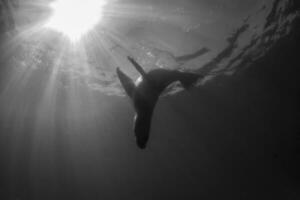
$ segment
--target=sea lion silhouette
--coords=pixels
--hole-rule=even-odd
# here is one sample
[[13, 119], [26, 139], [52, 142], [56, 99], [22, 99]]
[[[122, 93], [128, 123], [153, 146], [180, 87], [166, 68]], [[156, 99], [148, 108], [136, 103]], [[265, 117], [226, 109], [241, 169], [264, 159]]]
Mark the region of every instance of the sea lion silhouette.
[[118, 67], [116, 70], [119, 79], [124, 89], [127, 94], [131, 99], [136, 112], [134, 119], [134, 131], [136, 139], [137, 146], [142, 149], [146, 148], [146, 146], [149, 136], [151, 126], [151, 122], [152, 116], [154, 109], [159, 97], [166, 87], [172, 83], [178, 81], [182, 84], [185, 89], [187, 89], [194, 85], [199, 78], [203, 77], [202, 75], [174, 70], [163, 69], [161, 68], [152, 70], [147, 73], [142, 68], [132, 57], [128, 57], [128, 59], [133, 65], [136, 69], [141, 75], [135, 83], [123, 72]]

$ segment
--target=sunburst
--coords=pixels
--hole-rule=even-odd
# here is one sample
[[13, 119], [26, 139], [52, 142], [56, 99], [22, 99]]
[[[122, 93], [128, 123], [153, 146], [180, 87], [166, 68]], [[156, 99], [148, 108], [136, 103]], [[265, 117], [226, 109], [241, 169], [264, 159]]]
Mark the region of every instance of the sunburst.
[[46, 27], [51, 28], [66, 35], [72, 42], [77, 41], [84, 35], [95, 27], [101, 20], [103, 16], [103, 7], [105, 4], [105, 0], [57, 0], [51, 4], [51, 6], [53, 13], [46, 25]]

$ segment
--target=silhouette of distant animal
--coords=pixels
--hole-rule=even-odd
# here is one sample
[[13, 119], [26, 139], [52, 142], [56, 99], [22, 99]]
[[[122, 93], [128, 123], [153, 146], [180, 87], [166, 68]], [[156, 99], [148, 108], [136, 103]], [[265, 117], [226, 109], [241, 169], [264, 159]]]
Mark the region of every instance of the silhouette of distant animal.
[[142, 68], [132, 57], [128, 57], [128, 59], [133, 65], [136, 69], [141, 75], [135, 83], [123, 72], [118, 68], [116, 70], [119, 79], [124, 89], [127, 94], [131, 99], [136, 112], [134, 119], [134, 131], [136, 139], [137, 146], [142, 149], [146, 148], [147, 141], [148, 141], [150, 132], [152, 115], [156, 104], [160, 95], [165, 89], [168, 86], [172, 83], [178, 81], [182, 84], [185, 89], [189, 88], [195, 84], [199, 78], [203, 78], [203, 76], [198, 74], [183, 72], [176, 70], [169, 70], [160, 68], [152, 70], [147, 73]]

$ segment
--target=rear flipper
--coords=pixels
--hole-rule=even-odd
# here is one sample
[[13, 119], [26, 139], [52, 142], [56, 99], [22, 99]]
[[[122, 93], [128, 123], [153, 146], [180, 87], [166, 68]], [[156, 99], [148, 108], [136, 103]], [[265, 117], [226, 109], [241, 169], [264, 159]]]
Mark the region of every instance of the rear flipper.
[[198, 74], [184, 72], [180, 72], [179, 77], [180, 78], [178, 78], [182, 85], [185, 89], [188, 89], [195, 85], [199, 79], [199, 78], [203, 78], [203, 76]]
[[143, 78], [147, 79], [147, 76], [145, 71], [144, 70], [132, 57], [128, 56], [127, 58], [136, 69], [142, 76]]
[[117, 67], [116, 71], [119, 79], [124, 89], [128, 96], [132, 98], [135, 88], [135, 85], [133, 81], [124, 73], [118, 68]]

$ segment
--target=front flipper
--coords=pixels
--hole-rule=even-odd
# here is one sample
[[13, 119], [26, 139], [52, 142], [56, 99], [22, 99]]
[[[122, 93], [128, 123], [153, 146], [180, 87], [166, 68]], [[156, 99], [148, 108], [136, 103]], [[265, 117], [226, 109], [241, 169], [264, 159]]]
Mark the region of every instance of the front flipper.
[[124, 89], [128, 96], [132, 98], [134, 93], [135, 88], [135, 84], [134, 83], [129, 77], [118, 68], [117, 67], [116, 71], [119, 79]]

